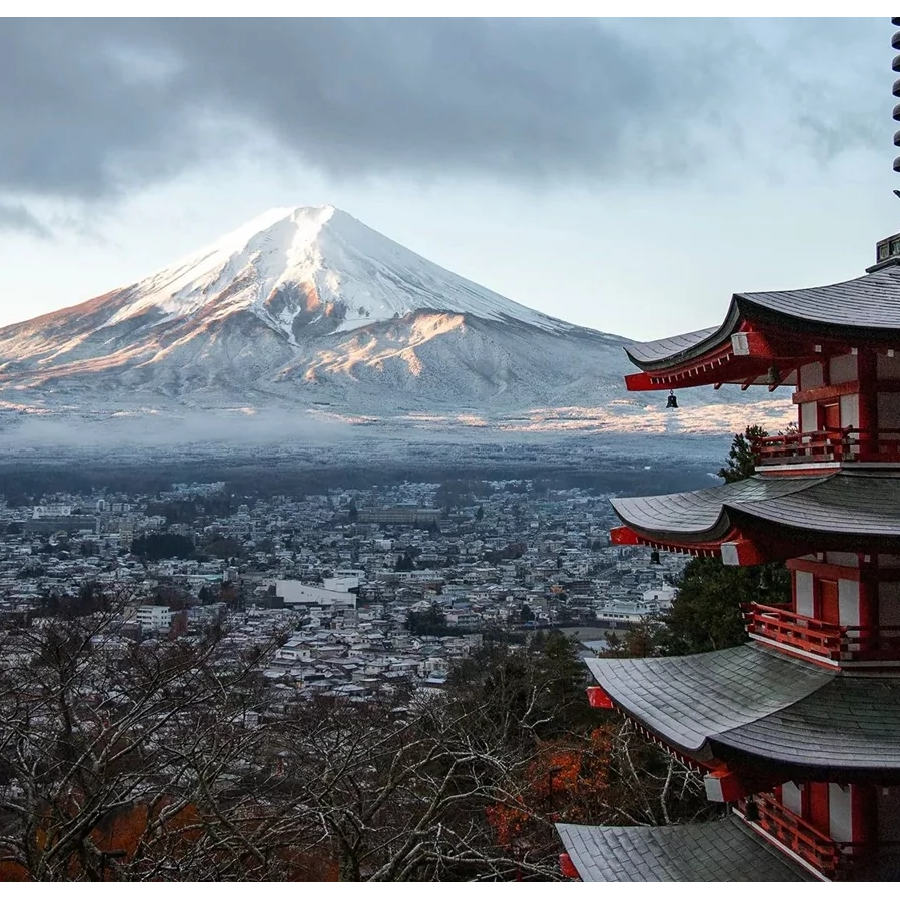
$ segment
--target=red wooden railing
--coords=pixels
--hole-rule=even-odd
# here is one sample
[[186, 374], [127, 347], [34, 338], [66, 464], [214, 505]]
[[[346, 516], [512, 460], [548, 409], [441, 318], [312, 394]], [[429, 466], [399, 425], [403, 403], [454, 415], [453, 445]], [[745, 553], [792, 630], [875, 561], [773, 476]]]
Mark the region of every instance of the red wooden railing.
[[756, 797], [739, 803], [739, 808], [748, 820], [753, 821], [782, 845], [795, 853], [829, 878], [833, 878], [844, 861], [845, 848], [769, 795], [757, 795]]
[[752, 821], [779, 843], [792, 851], [828, 878], [840, 881], [852, 877], [856, 880], [868, 870], [869, 874], [876, 874], [878, 867], [886, 862], [896, 863], [900, 850], [900, 842], [895, 841], [855, 842], [837, 842], [766, 793], [740, 801], [737, 805], [748, 821]]
[[838, 428], [771, 436], [754, 440], [752, 446], [757, 465], [762, 466], [778, 464], [828, 462], [900, 462], [900, 429], [874, 429]]
[[900, 661], [900, 627], [856, 626], [844, 626], [797, 614], [788, 607], [750, 603], [742, 606], [744, 620], [749, 634], [762, 637], [839, 662], [843, 661], [890, 662]]
[[841, 648], [841, 626], [798, 615], [788, 607], [776, 606], [767, 606], [756, 603], [749, 603], [742, 606], [745, 624], [749, 633], [763, 637], [835, 660], [840, 658]]

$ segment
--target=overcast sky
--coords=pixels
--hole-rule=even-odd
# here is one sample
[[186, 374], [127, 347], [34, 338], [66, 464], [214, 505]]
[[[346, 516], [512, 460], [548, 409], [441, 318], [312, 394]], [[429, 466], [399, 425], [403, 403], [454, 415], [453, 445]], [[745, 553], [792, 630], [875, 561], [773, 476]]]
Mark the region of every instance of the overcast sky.
[[4, 20], [0, 39], [0, 325], [73, 304], [149, 274], [273, 206], [332, 204], [439, 264], [527, 305], [573, 322], [635, 338], [650, 338], [716, 324], [734, 291], [807, 286], [859, 276], [874, 259], [875, 240], [900, 229], [900, 177], [892, 174], [891, 22], [885, 18], [809, 20], [96, 20]]

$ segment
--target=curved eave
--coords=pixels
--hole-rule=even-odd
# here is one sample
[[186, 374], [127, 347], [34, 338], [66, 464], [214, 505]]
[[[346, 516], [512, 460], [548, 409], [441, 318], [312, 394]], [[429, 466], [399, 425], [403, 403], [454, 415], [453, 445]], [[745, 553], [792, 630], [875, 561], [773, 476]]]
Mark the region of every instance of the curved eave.
[[587, 659], [588, 669], [616, 706], [670, 746], [696, 759], [708, 759], [713, 755], [707, 743], [711, 738], [784, 708], [826, 683], [835, 676], [826, 670], [758, 649], [755, 645], [747, 644], [740, 647], [690, 656], [641, 659]]
[[[715, 488], [651, 497], [612, 499], [613, 509], [628, 531], [614, 530], [614, 544], [644, 543], [666, 549], [704, 554], [721, 547], [722, 543], [743, 541], [752, 543], [767, 558], [777, 559], [806, 553], [816, 549], [836, 549], [893, 552], [900, 546], [900, 478], [885, 474], [867, 474], [842, 471], [837, 474], [783, 478], [759, 476]], [[755, 564], [749, 556], [738, 564]]]
[[[780, 330], [819, 339], [823, 342], [835, 341], [855, 344], [900, 347], [900, 267], [892, 266], [849, 281], [819, 287], [782, 291], [737, 293], [733, 295], [724, 321], [718, 326], [654, 341], [629, 345], [625, 349], [630, 361], [645, 373], [668, 376], [674, 387], [676, 378], [689, 385], [688, 370], [704, 364], [730, 362], [713, 376], [693, 383], [708, 383], [735, 380], [744, 374], [748, 379], [755, 368], [745, 359], [736, 361], [725, 359], [731, 349], [732, 335], [751, 326], [773, 326]], [[666, 385], [652, 386], [633, 375], [634, 390], [660, 389]]]
[[767, 479], [758, 476], [742, 481], [696, 491], [646, 497], [612, 499], [611, 503], [616, 514], [623, 523], [642, 537], [664, 543], [681, 543], [690, 544], [724, 540], [733, 529], [732, 512], [752, 505], [758, 517], [764, 517], [766, 505], [787, 495], [801, 492], [826, 480], [828, 476], [785, 479]]
[[625, 351], [630, 361], [639, 368], [647, 372], [672, 368], [707, 354], [711, 354], [731, 346], [731, 334], [735, 332], [740, 324], [740, 314], [733, 298], [725, 319], [721, 325], [649, 342], [636, 343], [625, 347]]
[[675, 751], [701, 762], [729, 758], [753, 758], [788, 772], [827, 773], [900, 780], [900, 678], [859, 676], [842, 674], [750, 643], [736, 648], [691, 656], [648, 659], [588, 659], [589, 670], [617, 708]]
[[744, 292], [733, 295], [732, 303], [741, 314], [758, 322], [789, 325], [792, 329], [808, 334], [819, 334], [825, 338], [842, 338], [880, 342], [900, 339], [900, 266], [895, 265], [848, 281], [817, 287], [782, 291]]

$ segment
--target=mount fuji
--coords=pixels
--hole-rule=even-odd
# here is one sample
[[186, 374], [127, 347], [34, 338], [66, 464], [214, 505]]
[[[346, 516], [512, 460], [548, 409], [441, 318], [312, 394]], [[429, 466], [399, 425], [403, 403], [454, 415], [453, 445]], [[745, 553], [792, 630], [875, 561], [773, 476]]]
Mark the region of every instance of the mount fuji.
[[0, 329], [0, 408], [40, 414], [128, 415], [140, 411], [236, 410], [290, 413], [302, 411], [349, 422], [411, 418], [539, 430], [589, 426], [614, 431], [728, 432], [748, 421], [784, 422], [787, 404], [776, 396], [754, 405], [732, 392], [704, 392], [703, 406], [666, 415], [658, 398], [626, 395], [622, 378], [629, 365], [621, 347], [625, 339], [561, 321], [521, 305], [434, 264], [331, 206], [274, 209], [177, 263], [135, 283], [75, 306]]

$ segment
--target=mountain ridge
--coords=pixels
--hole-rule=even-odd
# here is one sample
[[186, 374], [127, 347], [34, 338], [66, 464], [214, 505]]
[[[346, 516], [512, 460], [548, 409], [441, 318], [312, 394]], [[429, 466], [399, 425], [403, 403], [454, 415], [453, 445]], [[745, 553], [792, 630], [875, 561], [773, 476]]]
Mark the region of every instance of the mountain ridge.
[[[147, 277], [77, 305], [0, 329], [0, 404], [37, 410], [120, 409], [150, 405], [214, 409], [242, 407], [329, 408], [349, 416], [389, 417], [410, 412], [504, 417], [550, 408], [592, 408], [592, 417], [614, 431], [623, 418], [654, 411], [655, 398], [627, 396], [621, 377], [629, 367], [621, 346], [627, 339], [565, 322], [517, 303], [433, 263], [333, 207], [278, 207]], [[681, 413], [666, 418], [666, 430], [685, 420]], [[714, 402], [729, 401], [726, 390]]]

